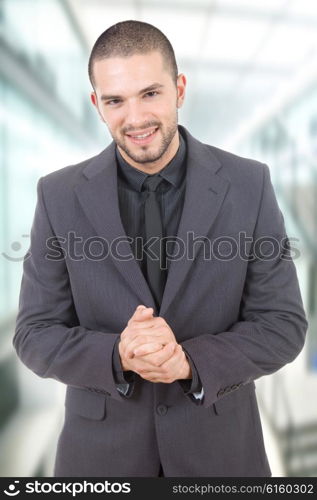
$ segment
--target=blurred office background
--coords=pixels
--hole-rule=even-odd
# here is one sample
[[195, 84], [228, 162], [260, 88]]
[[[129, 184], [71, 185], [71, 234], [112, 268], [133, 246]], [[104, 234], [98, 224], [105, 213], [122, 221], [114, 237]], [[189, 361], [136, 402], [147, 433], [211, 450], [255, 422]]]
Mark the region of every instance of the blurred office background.
[[317, 1], [311, 0], [154, 0], [0, 0], [0, 395], [0, 476], [52, 476], [57, 438], [63, 422], [64, 387], [53, 380], [41, 379], [24, 367], [13, 350], [12, 342], [22, 271], [22, 259], [28, 248], [30, 231], [36, 200], [36, 183], [40, 176], [98, 153], [109, 143], [111, 137], [90, 104], [87, 65], [89, 53], [97, 35], [116, 22], [127, 19], [137, 19], [153, 23], [166, 34], [174, 46], [179, 68], [187, 77], [187, 97], [178, 119], [201, 141], [268, 163], [289, 236], [297, 239], [292, 243], [298, 252], [295, 260], [303, 298], [310, 325], [306, 345], [296, 360], [273, 375], [258, 380], [256, 384], [267, 451], [274, 476], [317, 476], [317, 464], [317, 218]]

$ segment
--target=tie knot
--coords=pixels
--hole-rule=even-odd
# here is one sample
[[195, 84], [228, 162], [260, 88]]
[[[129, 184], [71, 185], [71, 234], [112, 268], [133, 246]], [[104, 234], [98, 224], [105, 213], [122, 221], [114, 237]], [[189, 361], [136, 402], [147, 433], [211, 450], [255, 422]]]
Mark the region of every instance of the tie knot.
[[158, 174], [154, 174], [152, 175], [148, 175], [145, 180], [144, 182], [144, 186], [147, 191], [149, 191], [154, 192], [163, 179], [162, 177], [158, 176]]

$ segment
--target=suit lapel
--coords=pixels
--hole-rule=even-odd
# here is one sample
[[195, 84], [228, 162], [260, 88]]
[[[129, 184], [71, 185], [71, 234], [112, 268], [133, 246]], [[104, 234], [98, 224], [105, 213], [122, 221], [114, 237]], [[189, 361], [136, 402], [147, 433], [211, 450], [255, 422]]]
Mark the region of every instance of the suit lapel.
[[[120, 216], [117, 183], [117, 176], [115, 154], [115, 141], [89, 163], [83, 170], [83, 175], [74, 189], [81, 205], [96, 232], [96, 236], [104, 238], [110, 246], [115, 241], [121, 242], [117, 246], [117, 251], [123, 258], [111, 251], [112, 260], [123, 277], [138, 296], [142, 304], [156, 309], [154, 300], [149, 287], [138, 264], [133, 255]], [[193, 137], [183, 126], [179, 125], [187, 144], [187, 169], [185, 199], [177, 236], [186, 244], [188, 231], [193, 233], [194, 238], [205, 236], [209, 231], [219, 211], [229, 186], [229, 181], [216, 173], [222, 167], [219, 161], [208, 147]], [[188, 260], [185, 256], [178, 260], [171, 260], [166, 284], [159, 314], [163, 316], [174, 299], [192, 264], [198, 250], [198, 245], [194, 245], [192, 258]]]
[[[134, 257], [121, 220], [119, 208], [116, 165], [115, 154], [115, 144], [113, 141], [109, 146], [85, 167], [83, 171], [83, 175], [79, 183], [74, 188], [77, 196], [84, 211], [96, 232], [96, 236], [104, 238], [109, 245], [113, 245], [112, 249], [106, 259], [111, 258], [120, 273], [132, 289], [138, 296], [141, 302], [149, 307], [156, 307], [150, 290], [138, 263]], [[113, 242], [119, 242], [115, 246]]]
[[[186, 254], [187, 248], [188, 232], [192, 232], [194, 238], [204, 237], [209, 232], [211, 227], [217, 216], [224, 199], [230, 183], [228, 179], [215, 173], [221, 168], [221, 164], [212, 152], [210, 148], [194, 138], [183, 126], [178, 125], [186, 139], [188, 155], [185, 197], [181, 219], [179, 225], [177, 237], [185, 243]], [[177, 260], [171, 260], [166, 284], [160, 310], [160, 315], [164, 316], [176, 295], [190, 268], [201, 245], [193, 245], [193, 251], [190, 259], [185, 256]]]

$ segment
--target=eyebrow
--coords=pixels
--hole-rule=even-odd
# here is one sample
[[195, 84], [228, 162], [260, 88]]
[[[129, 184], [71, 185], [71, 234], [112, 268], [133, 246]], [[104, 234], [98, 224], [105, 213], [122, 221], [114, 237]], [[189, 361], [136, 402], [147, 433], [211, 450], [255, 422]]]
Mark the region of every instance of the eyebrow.
[[[153, 83], [153, 84], [139, 91], [138, 95], [140, 95], [146, 92], [148, 92], [152, 90], [164, 87], [164, 85], [159, 83]], [[123, 97], [119, 95], [108, 95], [102, 94], [101, 96], [101, 100], [103, 101], [105, 100], [120, 99]]]

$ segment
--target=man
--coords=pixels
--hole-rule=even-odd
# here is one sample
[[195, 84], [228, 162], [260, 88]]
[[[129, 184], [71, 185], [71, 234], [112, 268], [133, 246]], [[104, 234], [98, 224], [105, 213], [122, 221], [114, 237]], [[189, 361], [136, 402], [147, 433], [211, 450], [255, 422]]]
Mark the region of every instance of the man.
[[267, 165], [240, 157], [200, 142], [178, 123], [177, 109], [184, 103], [186, 78], [178, 72], [173, 49], [163, 33], [150, 24], [134, 21], [125, 21], [112, 26], [97, 39], [90, 56], [89, 73], [93, 89], [91, 99], [114, 141], [96, 157], [40, 177], [38, 184], [38, 199], [32, 228], [29, 255], [25, 258], [14, 344], [20, 359], [39, 376], [53, 378], [67, 385], [64, 426], [59, 437], [54, 476], [271, 476], [271, 471], [266, 456], [255, 392], [254, 380], [274, 372], [293, 360], [303, 347], [307, 325], [294, 264], [290, 256], [283, 218], [276, 201]]

